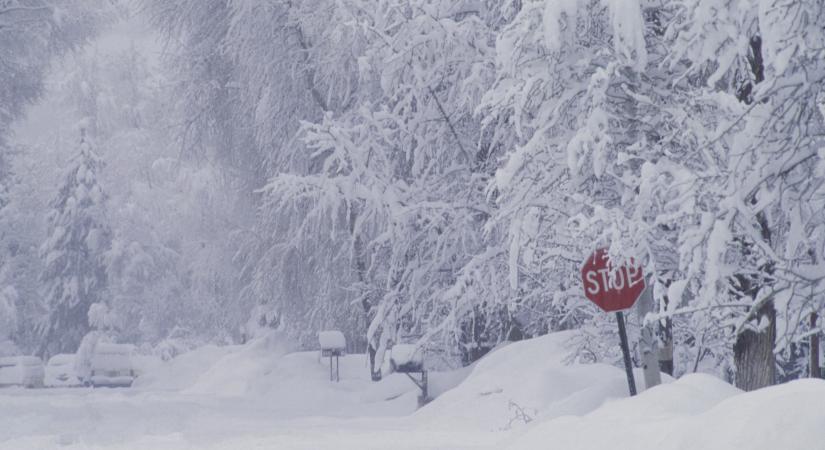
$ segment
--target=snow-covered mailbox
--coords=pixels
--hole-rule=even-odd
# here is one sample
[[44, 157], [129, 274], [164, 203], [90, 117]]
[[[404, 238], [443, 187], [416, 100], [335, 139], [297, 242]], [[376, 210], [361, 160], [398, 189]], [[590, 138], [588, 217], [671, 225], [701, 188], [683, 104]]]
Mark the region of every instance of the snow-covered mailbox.
[[340, 381], [339, 370], [339, 357], [344, 354], [346, 347], [346, 339], [342, 332], [335, 330], [329, 330], [327, 331], [320, 331], [318, 335], [321, 352], [321, 357], [329, 357], [330, 371], [330, 381]]
[[[424, 367], [424, 349], [420, 346], [413, 344], [396, 344], [390, 350], [390, 366], [393, 372], [403, 373], [409, 377], [421, 390], [421, 395], [419, 398], [419, 405], [425, 404], [428, 399], [428, 382], [427, 373]], [[420, 373], [420, 380], [416, 379], [412, 374]]]

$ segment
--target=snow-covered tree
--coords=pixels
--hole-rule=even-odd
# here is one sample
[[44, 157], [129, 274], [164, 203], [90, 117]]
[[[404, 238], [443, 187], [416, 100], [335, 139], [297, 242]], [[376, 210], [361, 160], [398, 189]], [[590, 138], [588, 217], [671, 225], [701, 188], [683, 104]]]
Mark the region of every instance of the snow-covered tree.
[[16, 306], [17, 297], [18, 297], [16, 290], [11, 286], [6, 286], [0, 293], [0, 355], [8, 355], [13, 354], [17, 347], [12, 340], [17, 329], [18, 323], [18, 312]]
[[[502, 253], [485, 250], [484, 222], [491, 215], [484, 190], [495, 160], [496, 149], [478, 141], [479, 123], [473, 112], [492, 77], [492, 32], [497, 25], [496, 6], [462, 2], [387, 2], [373, 6], [360, 2], [349, 2], [336, 13], [343, 18], [341, 36], [362, 36], [344, 41], [357, 43], [359, 71], [349, 85], [358, 87], [348, 95], [351, 108], [330, 107], [320, 121], [305, 124], [298, 135], [313, 157], [308, 168], [274, 175], [265, 188], [263, 210], [269, 220], [289, 217], [286, 227], [269, 227], [286, 246], [316, 242], [319, 236], [329, 235], [338, 259], [350, 265], [349, 275], [355, 295], [353, 301], [363, 307], [370, 323], [366, 333], [379, 364], [385, 348], [402, 340], [447, 342], [452, 349], [461, 334], [461, 320], [473, 317], [474, 305], [492, 311], [505, 306], [499, 292], [488, 291], [484, 297], [475, 296], [479, 290], [467, 289], [487, 261]], [[479, 254], [478, 259], [464, 274], [464, 267]]]
[[[812, 242], [819, 219], [815, 213], [820, 181], [815, 169], [823, 121], [815, 105], [822, 88], [818, 64], [822, 49], [822, 29], [810, 29], [823, 12], [813, 1], [771, 8], [771, 1], [732, 12], [730, 2], [696, 2], [686, 3], [528, 2], [499, 39], [501, 79], [488, 95], [490, 115], [511, 119], [514, 148], [496, 179], [502, 215], [523, 243], [521, 219], [543, 210], [539, 224], [558, 224], [526, 254], [533, 261], [536, 250], [550, 255], [537, 261], [580, 261], [593, 246], [609, 246], [614, 258], [635, 257], [652, 271], [660, 318], [667, 320], [682, 345], [692, 348], [692, 362], [712, 355], [719, 363], [735, 365], [737, 384], [747, 390], [773, 383], [776, 321], [788, 320], [778, 331], [787, 341], [803, 335], [799, 312], [816, 310], [812, 272], [818, 250]], [[566, 273], [574, 302], [582, 304], [574, 269], [568, 265], [555, 272], [563, 279]], [[510, 249], [510, 258], [519, 268], [524, 244]]]
[[51, 58], [78, 47], [86, 42], [99, 31], [100, 27], [108, 21], [111, 11], [107, 2], [75, 0], [58, 2], [50, 0], [3, 0], [0, 4], [0, 63], [0, 101], [4, 106], [0, 111], [0, 138], [5, 139], [12, 120], [20, 116], [24, 107], [37, 98], [43, 91], [43, 82]]
[[42, 343], [40, 353], [48, 355], [64, 352], [74, 352], [89, 329], [88, 315], [91, 305], [106, 301], [107, 279], [104, 256], [111, 244], [111, 233], [106, 213], [106, 194], [98, 182], [103, 162], [95, 152], [90, 138], [82, 131], [78, 152], [73, 160], [60, 189], [51, 204], [51, 210], [48, 214], [48, 234], [40, 249], [44, 267], [42, 275], [42, 291], [48, 314], [41, 326]]
[[[12, 286], [17, 292], [17, 310], [20, 315], [19, 332], [15, 334], [15, 341], [28, 351], [34, 344], [32, 322], [40, 312], [37, 297], [34, 293], [38, 269], [33, 262], [37, 250], [32, 248], [37, 227], [32, 228], [31, 213], [22, 206], [30, 200], [31, 192], [23, 187], [32, 181], [14, 177], [11, 172], [19, 153], [9, 141], [12, 123], [23, 116], [26, 107], [38, 100], [45, 91], [45, 82], [53, 59], [82, 46], [95, 36], [112, 17], [112, 3], [104, 0], [72, 0], [64, 1], [42, 0], [2, 0], [0, 4], [0, 197], [0, 205], [9, 204], [9, 209], [0, 213], [3, 229], [0, 233], [0, 243], [4, 249], [0, 254], [0, 270], [8, 277], [0, 279], [0, 286]], [[27, 172], [20, 177], [31, 175]]]
[[784, 346], [799, 339], [807, 331], [800, 318], [823, 308], [818, 298], [822, 244], [818, 231], [821, 225], [822, 178], [818, 168], [825, 127], [820, 107], [825, 78], [822, 58], [825, 51], [825, 32], [820, 25], [825, 9], [819, 1], [784, 3], [759, 0], [737, 10], [728, 2], [688, 1], [671, 29], [673, 40], [671, 62], [690, 61], [681, 75], [699, 77], [704, 85], [696, 92], [710, 107], [716, 122], [706, 124], [699, 144], [707, 156], [703, 178], [698, 178], [696, 193], [712, 200], [704, 205], [701, 225], [685, 235], [692, 248], [684, 246], [681, 254], [687, 277], [697, 281], [695, 307], [712, 309], [732, 338], [737, 385], [749, 390], [776, 382], [774, 359], [777, 344]]
[[[646, 266], [657, 305], [646, 322], [658, 324], [663, 346], [674, 351], [673, 373], [707, 369], [734, 375], [740, 387], [750, 389], [773, 382], [773, 358], [820, 330], [807, 319], [821, 312], [823, 81], [822, 5], [813, 0], [797, 2], [704, 0], [676, 1], [551, 0], [497, 1], [391, 0], [145, 2], [174, 47], [175, 90], [180, 93], [181, 143], [194, 162], [218, 171], [239, 202], [227, 228], [239, 250], [232, 265], [239, 270], [239, 305], [253, 315], [247, 328], [280, 326], [312, 346], [317, 329], [333, 326], [366, 340], [377, 363], [388, 346], [407, 339], [473, 360], [499, 340], [564, 328], [580, 328], [582, 350], [600, 358], [615, 355], [613, 324], [582, 297], [578, 268], [584, 257], [597, 247], [607, 246], [615, 264], [632, 257]], [[195, 251], [197, 277], [202, 287], [190, 291], [203, 293], [223, 257], [225, 249], [216, 254]], [[223, 280], [212, 283], [213, 291], [233, 292]]]
[[[606, 320], [583, 298], [578, 268], [585, 257], [597, 247], [609, 246], [617, 264], [630, 257], [645, 261], [649, 271], [657, 273], [663, 270], [651, 249], [668, 245], [666, 223], [671, 221], [658, 196], [667, 199], [675, 194], [645, 185], [645, 164], [666, 163], [668, 151], [681, 149], [677, 119], [666, 109], [681, 98], [683, 87], [667, 87], [668, 77], [659, 66], [666, 52], [662, 47], [661, 28], [657, 28], [652, 11], [644, 11], [638, 2], [555, 2], [527, 1], [497, 37], [496, 82], [486, 93], [480, 109], [484, 117], [485, 130], [508, 154], [489, 186], [498, 206], [493, 223], [504, 233], [509, 288], [545, 325], [554, 328], [581, 327], [584, 323], [605, 324]], [[601, 346], [602, 332], [595, 333]]]

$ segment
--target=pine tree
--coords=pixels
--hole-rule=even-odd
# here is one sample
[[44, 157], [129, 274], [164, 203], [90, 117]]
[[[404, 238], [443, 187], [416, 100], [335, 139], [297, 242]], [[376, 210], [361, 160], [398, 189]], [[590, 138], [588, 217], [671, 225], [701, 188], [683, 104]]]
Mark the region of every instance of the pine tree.
[[40, 250], [44, 265], [42, 276], [43, 297], [49, 313], [41, 325], [41, 354], [48, 355], [64, 352], [74, 352], [90, 328], [87, 314], [91, 305], [104, 300], [104, 294], [107, 288], [107, 276], [103, 256], [110, 246], [111, 234], [106, 217], [105, 205], [107, 197], [97, 180], [104, 162], [94, 153], [91, 143], [82, 131], [78, 155], [73, 159], [63, 185], [51, 205], [51, 210], [48, 215], [48, 235]]

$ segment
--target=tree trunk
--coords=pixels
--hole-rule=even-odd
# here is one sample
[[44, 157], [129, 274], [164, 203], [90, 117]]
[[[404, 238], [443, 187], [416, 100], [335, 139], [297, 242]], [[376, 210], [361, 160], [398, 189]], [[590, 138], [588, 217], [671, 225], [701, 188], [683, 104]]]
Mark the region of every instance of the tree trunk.
[[[735, 384], [741, 389], [750, 391], [774, 384], [776, 375], [776, 362], [773, 352], [776, 334], [776, 311], [772, 301], [768, 301], [757, 310], [754, 325], [768, 319], [769, 323], [766, 329], [759, 331], [746, 329], [737, 334], [734, 346]], [[761, 36], [755, 35], [749, 39], [750, 53], [747, 58], [753, 78], [746, 81], [737, 88], [736, 96], [741, 103], [750, 104], [754, 101], [753, 94], [755, 85], [764, 81], [764, 65]], [[759, 267], [759, 272], [768, 276], [764, 279], [754, 279], [740, 274], [735, 277], [739, 282], [741, 292], [755, 300], [760, 289], [765, 287], [766, 279], [770, 279], [773, 272], [773, 263], [769, 262]], [[758, 212], [755, 217], [760, 229], [761, 236], [765, 243], [771, 245], [771, 230], [765, 212]], [[744, 256], [751, 256], [751, 245], [740, 239]], [[752, 194], [749, 200], [754, 206], [757, 202], [756, 194]]]
[[[822, 376], [820, 368], [820, 362], [819, 358], [820, 348], [820, 343], [819, 334], [818, 333], [810, 335], [810, 378], [821, 378]], [[812, 330], [817, 328], [817, 324], [818, 316], [816, 312], [810, 314], [810, 326]]]
[[776, 375], [776, 363], [773, 351], [776, 334], [776, 312], [772, 302], [767, 302], [758, 310], [756, 323], [766, 320], [770, 322], [766, 329], [759, 331], [747, 329], [742, 331], [736, 338], [736, 342], [734, 346], [734, 361], [736, 370], [735, 379], [736, 386], [745, 391], [750, 391], [769, 386], [774, 384]]
[[[673, 331], [673, 321], [670, 317], [663, 321], [659, 321], [658, 334], [660, 345], [658, 351], [658, 362], [660, 371], [673, 377], [675, 367], [674, 362]], [[660, 278], [665, 287], [669, 287], [672, 283], [671, 273], [667, 272], [663, 272]], [[671, 300], [666, 294], [662, 300], [663, 302], [662, 309], [667, 310]], [[674, 299], [678, 304], [682, 299]]]
[[368, 352], [369, 356], [370, 370], [371, 380], [376, 382], [382, 379], [380, 367], [377, 371], [375, 366], [376, 350], [373, 346], [372, 343], [368, 343]]
[[665, 325], [660, 327], [662, 343], [659, 349], [659, 365], [661, 372], [668, 374], [668, 375], [673, 376], [674, 370], [674, 354], [672, 332], [672, 319], [667, 319]]

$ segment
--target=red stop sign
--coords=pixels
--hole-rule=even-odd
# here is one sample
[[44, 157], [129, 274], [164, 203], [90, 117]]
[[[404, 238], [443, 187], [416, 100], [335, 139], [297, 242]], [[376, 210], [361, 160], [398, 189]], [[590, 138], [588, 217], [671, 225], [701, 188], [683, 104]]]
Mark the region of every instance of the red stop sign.
[[606, 312], [620, 311], [632, 307], [645, 288], [644, 276], [641, 266], [632, 265], [628, 266], [614, 267], [611, 274], [608, 268], [608, 262], [607, 249], [602, 248], [595, 251], [585, 262], [581, 270], [585, 296]]

